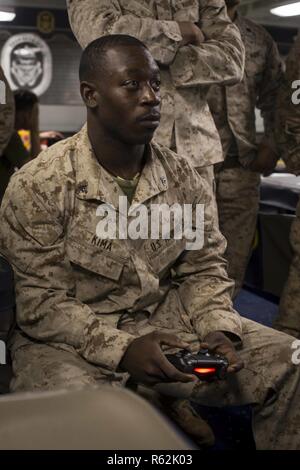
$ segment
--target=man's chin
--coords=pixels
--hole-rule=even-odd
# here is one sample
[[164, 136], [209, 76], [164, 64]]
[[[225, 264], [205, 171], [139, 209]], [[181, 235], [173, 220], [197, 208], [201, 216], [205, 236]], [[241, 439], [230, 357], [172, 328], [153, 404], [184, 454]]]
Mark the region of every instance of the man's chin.
[[141, 135], [142, 136], [136, 136], [130, 140], [126, 139], [128, 144], [135, 145], [143, 145], [148, 144], [152, 141], [154, 134], [154, 132], [149, 133]]

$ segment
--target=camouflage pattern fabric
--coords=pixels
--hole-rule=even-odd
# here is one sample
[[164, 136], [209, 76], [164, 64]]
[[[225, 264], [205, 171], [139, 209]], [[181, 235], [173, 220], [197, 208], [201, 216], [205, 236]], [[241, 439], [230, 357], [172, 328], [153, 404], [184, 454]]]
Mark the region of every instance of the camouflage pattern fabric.
[[216, 172], [216, 199], [217, 203], [220, 229], [227, 241], [227, 247], [225, 255], [228, 262], [228, 276], [235, 281], [234, 297], [238, 294], [243, 284], [245, 274], [251, 250], [251, 247], [255, 234], [260, 195], [260, 174], [248, 170], [240, 166], [236, 168], [226, 169]]
[[276, 108], [275, 104], [279, 89], [283, 81], [283, 65], [275, 42], [266, 30], [261, 26], [238, 14], [235, 23], [241, 34], [246, 50], [245, 71], [242, 81], [236, 85], [224, 87], [216, 85], [211, 87], [208, 97], [208, 103], [221, 138], [225, 158], [233, 147], [241, 165], [247, 167], [256, 157], [257, 146], [256, 141], [255, 111], [256, 107], [260, 110], [264, 121], [265, 133], [264, 135], [270, 145], [275, 146], [274, 137]]
[[[170, 148], [179, 154], [188, 158], [190, 163], [197, 167], [202, 167], [222, 161], [223, 157], [219, 136], [207, 104], [207, 94], [210, 84], [235, 84], [242, 78], [244, 63], [244, 49], [238, 29], [228, 18], [223, 0], [80, 0], [67, 0], [70, 23], [75, 36], [82, 47], [86, 47], [91, 41], [103, 35], [112, 34], [128, 34], [136, 37], [146, 44], [161, 69], [162, 119], [155, 137], [157, 142]], [[198, 24], [206, 38], [200, 46], [181, 46], [182, 38], [178, 22], [190, 21]]]
[[259, 203], [259, 190], [260, 178], [259, 174], [247, 169], [256, 157], [257, 151], [255, 117], [255, 107], [260, 109], [264, 120], [265, 132], [264, 139], [275, 149], [274, 134], [276, 104], [276, 97], [283, 78], [282, 64], [276, 44], [265, 29], [238, 14], [235, 23], [240, 31], [246, 50], [245, 72], [242, 82], [233, 86], [212, 86], [208, 98], [209, 105], [221, 138], [225, 160], [225, 165], [216, 171], [217, 191], [216, 195], [218, 207], [220, 229], [227, 240], [226, 258], [229, 264], [228, 269], [229, 277], [235, 280], [235, 296], [242, 286], [254, 236]]
[[300, 411], [298, 405], [300, 368], [291, 363], [293, 338], [240, 317], [232, 308], [231, 296], [233, 284], [227, 277], [223, 255], [226, 244], [214, 222], [207, 182], [183, 159], [157, 144], [149, 145], [146, 162], [132, 203], [171, 203], [205, 204], [204, 246], [200, 250], [186, 251], [185, 240], [102, 240], [95, 235], [97, 221], [96, 210], [99, 204], [108, 202], [118, 209], [118, 197], [121, 191], [111, 175], [99, 165], [93, 154], [85, 126], [78, 134], [49, 148], [13, 176], [5, 195], [1, 209], [0, 251], [12, 262], [15, 273], [18, 327], [11, 345], [14, 374], [11, 390], [18, 391], [90, 386], [106, 383], [116, 386], [124, 385], [129, 375], [118, 371], [118, 365], [129, 344], [137, 337], [155, 330], [172, 332], [190, 343], [192, 350], [197, 351], [201, 340], [211, 331], [220, 330], [229, 333], [244, 345], [240, 352], [246, 368], [222, 382], [179, 384], [158, 384], [155, 391], [177, 398], [190, 399], [199, 403], [219, 406], [251, 403], [254, 407], [253, 426], [258, 449], [300, 449]]

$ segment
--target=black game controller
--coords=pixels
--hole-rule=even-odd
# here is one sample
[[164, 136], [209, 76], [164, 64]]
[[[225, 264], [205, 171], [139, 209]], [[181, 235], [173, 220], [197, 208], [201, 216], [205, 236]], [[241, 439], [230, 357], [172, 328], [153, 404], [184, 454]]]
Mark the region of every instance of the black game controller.
[[201, 349], [196, 355], [186, 350], [182, 350], [174, 354], [167, 354], [166, 357], [177, 369], [185, 373], [195, 375], [202, 380], [209, 380], [214, 378], [221, 379], [225, 378], [227, 370], [229, 364], [227, 359], [225, 357], [218, 355], [213, 355], [206, 349]]

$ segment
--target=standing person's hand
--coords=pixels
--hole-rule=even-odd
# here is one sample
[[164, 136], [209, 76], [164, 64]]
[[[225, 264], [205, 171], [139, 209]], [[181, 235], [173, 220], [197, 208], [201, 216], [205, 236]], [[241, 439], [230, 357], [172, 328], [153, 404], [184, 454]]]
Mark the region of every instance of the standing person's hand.
[[258, 147], [257, 157], [250, 166], [250, 170], [261, 173], [265, 176], [269, 176], [274, 170], [276, 166], [278, 160], [278, 156], [270, 145], [266, 141], [262, 141]]
[[188, 45], [191, 44], [195, 45], [199, 45], [205, 41], [205, 37], [200, 28], [195, 24], [191, 22], [185, 21], [187, 22], [178, 22], [182, 37], [182, 46]]
[[166, 358], [161, 348], [161, 345], [167, 345], [175, 348], [184, 349], [188, 348], [188, 344], [178, 339], [175, 335], [157, 332], [153, 332], [136, 339], [129, 345], [119, 365], [121, 370], [128, 372], [134, 381], [152, 385], [156, 383], [167, 382], [192, 382], [196, 380], [195, 376], [182, 373], [171, 364]]

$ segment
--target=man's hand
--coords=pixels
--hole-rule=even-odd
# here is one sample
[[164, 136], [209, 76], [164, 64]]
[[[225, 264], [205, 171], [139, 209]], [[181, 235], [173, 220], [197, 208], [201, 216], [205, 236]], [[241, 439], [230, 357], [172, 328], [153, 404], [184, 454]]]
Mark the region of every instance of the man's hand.
[[268, 176], [272, 173], [276, 166], [278, 160], [278, 156], [274, 151], [269, 144], [264, 141], [262, 141], [259, 146], [258, 149], [257, 157], [254, 161], [250, 166], [250, 170], [262, 173], [264, 176]]
[[199, 45], [205, 41], [205, 37], [199, 27], [195, 24], [191, 22], [185, 21], [187, 22], [178, 22], [178, 23], [181, 33], [183, 39], [181, 45], [183, 46], [191, 44], [195, 45]]
[[208, 348], [210, 352], [222, 355], [226, 357], [229, 363], [228, 373], [237, 372], [244, 367], [244, 363], [239, 357], [231, 340], [222, 332], [218, 331], [209, 333], [204, 339], [205, 344], [206, 343]]
[[161, 382], [191, 382], [196, 379], [194, 376], [182, 373], [171, 364], [166, 358], [161, 348], [163, 344], [180, 349], [184, 349], [188, 348], [188, 344], [180, 340], [174, 335], [164, 333], [154, 332], [133, 340], [127, 349], [120, 363], [120, 368], [124, 371], [128, 371], [134, 381], [146, 384], [153, 384]]

